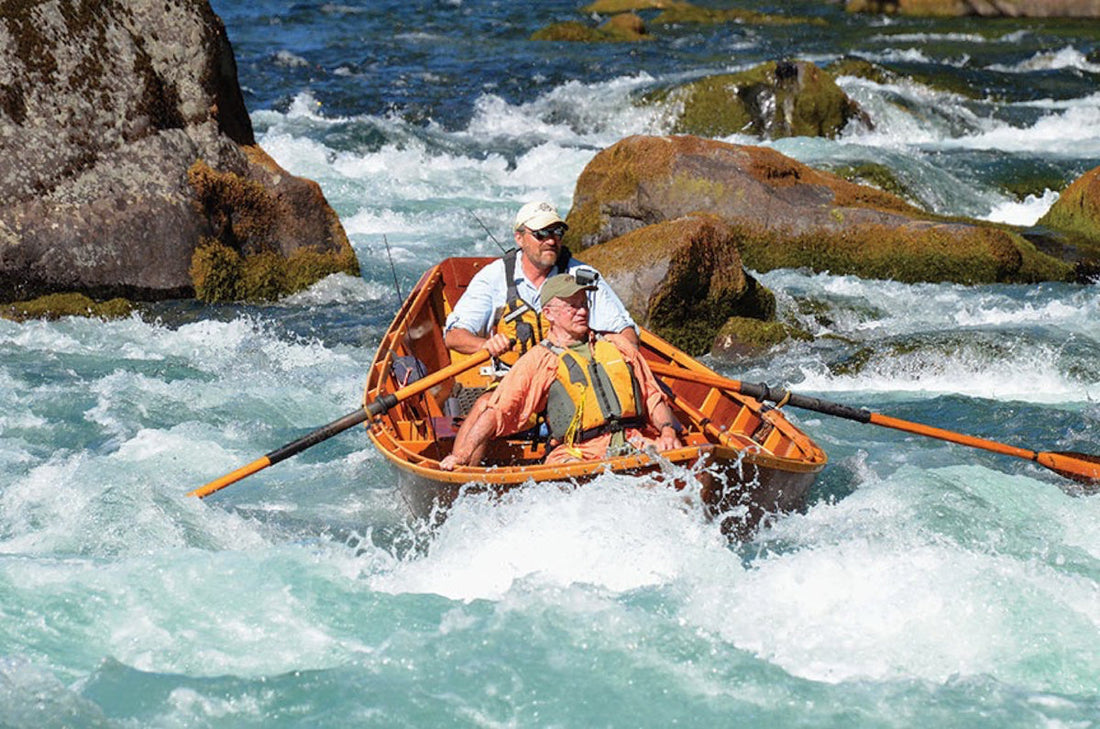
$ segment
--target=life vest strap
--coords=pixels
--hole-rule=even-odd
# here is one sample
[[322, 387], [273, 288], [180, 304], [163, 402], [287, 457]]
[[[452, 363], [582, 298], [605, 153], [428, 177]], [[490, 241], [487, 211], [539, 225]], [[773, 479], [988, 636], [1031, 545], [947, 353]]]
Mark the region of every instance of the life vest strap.
[[632, 417], [623, 419], [613, 419], [601, 425], [585, 430], [577, 432], [575, 436], [574, 442], [582, 443], [596, 437], [609, 433], [615, 433], [629, 428], [642, 429], [645, 425], [645, 419], [640, 417]]

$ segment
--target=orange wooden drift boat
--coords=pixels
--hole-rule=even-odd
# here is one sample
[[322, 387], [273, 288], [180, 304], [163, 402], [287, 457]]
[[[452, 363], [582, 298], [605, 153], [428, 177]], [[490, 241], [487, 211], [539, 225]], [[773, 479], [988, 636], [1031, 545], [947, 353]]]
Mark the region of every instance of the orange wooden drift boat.
[[[443, 472], [437, 464], [451, 449], [462, 414], [491, 381], [491, 368], [472, 367], [390, 407], [369, 423], [371, 439], [396, 468], [401, 493], [414, 515], [426, 519], [443, 514], [463, 488], [504, 492], [532, 480], [582, 483], [608, 471], [630, 474], [647, 474], [676, 488], [683, 488], [682, 470], [669, 468], [669, 463], [691, 468], [710, 515], [721, 520], [723, 531], [735, 538], [747, 538], [767, 515], [796, 510], [803, 505], [806, 493], [827, 460], [825, 453], [777, 410], [749, 397], [690, 379], [693, 372], [705, 377], [714, 373], [655, 335], [642, 329], [642, 351], [647, 360], [677, 369], [676, 377], [660, 376], [683, 430], [684, 447], [657, 455], [641, 452], [597, 461], [553, 466], [543, 464], [545, 443], [513, 436], [491, 442], [482, 465]], [[425, 273], [404, 303], [381, 342], [369, 372], [364, 394], [364, 405], [409, 386], [417, 378], [452, 366], [469, 357], [448, 351], [442, 340], [444, 320], [474, 274], [494, 258], [449, 258]]]

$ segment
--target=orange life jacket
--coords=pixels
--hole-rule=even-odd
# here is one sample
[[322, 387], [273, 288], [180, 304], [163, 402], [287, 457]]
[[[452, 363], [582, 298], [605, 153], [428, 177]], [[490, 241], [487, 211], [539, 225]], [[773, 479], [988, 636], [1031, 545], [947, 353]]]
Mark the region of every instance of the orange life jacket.
[[604, 433], [620, 431], [628, 427], [643, 427], [645, 420], [640, 387], [631, 367], [618, 347], [603, 338], [598, 338], [584, 352], [573, 348], [562, 349], [544, 340], [543, 345], [559, 356], [557, 379], [551, 386], [547, 397], [546, 420], [552, 437], [569, 445], [585, 441]]
[[[515, 248], [503, 256], [507, 294], [505, 304], [494, 313], [493, 329], [518, 343], [516, 347], [498, 358], [508, 365], [514, 364], [518, 357], [543, 340], [549, 330], [549, 324], [535, 306], [520, 297], [515, 280], [515, 269], [519, 252]], [[556, 273], [565, 273], [572, 253], [563, 246], [560, 251], [556, 264]]]

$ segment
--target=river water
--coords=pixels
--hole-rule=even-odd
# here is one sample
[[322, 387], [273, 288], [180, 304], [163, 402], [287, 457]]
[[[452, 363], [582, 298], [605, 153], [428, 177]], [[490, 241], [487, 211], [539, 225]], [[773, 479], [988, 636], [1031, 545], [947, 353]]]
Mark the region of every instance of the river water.
[[[925, 20], [846, 16], [837, 5], [779, 0], [754, 9], [817, 18], [824, 24], [658, 28], [644, 45], [539, 44], [525, 38], [547, 22], [583, 18], [574, 2], [216, 2], [237, 54], [241, 84], [262, 146], [290, 171], [317, 180], [339, 214], [362, 263], [363, 278], [335, 276], [290, 299], [269, 306], [150, 305], [124, 320], [0, 323], [0, 727], [45, 727], [1045, 727], [1100, 727], [1100, 499], [1028, 462], [826, 416], [790, 412], [831, 456], [804, 513], [786, 516], [745, 544], [729, 546], [690, 501], [610, 475], [585, 490], [534, 487], [499, 505], [468, 498], [431, 538], [408, 521], [390, 470], [358, 428], [200, 501], [185, 493], [357, 407], [367, 365], [402, 296], [426, 268], [447, 255], [493, 255], [519, 203], [544, 196], [568, 210], [577, 176], [594, 154], [630, 133], [664, 134], [661, 115], [631, 103], [648, 89], [789, 56], [826, 64], [848, 53], [884, 65], [897, 75], [887, 84], [842, 76], [839, 83], [872, 114], [875, 130], [850, 129], [837, 140], [791, 139], [767, 144], [823, 169], [871, 161], [888, 166], [917, 202], [938, 212], [1032, 225], [1068, 181], [1100, 163], [1100, 26], [1086, 22]], [[780, 316], [810, 328], [818, 338], [738, 363], [706, 360], [724, 373], [1026, 448], [1100, 453], [1100, 287], [908, 285], [803, 271], [757, 272], [779, 299]]]

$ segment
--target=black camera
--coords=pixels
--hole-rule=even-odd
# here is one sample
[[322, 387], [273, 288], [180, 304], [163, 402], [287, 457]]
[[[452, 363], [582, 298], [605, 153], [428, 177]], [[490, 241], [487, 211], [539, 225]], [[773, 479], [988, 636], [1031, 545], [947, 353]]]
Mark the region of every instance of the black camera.
[[574, 271], [574, 277], [577, 283], [582, 286], [589, 286], [594, 285], [598, 282], [599, 275], [595, 270], [584, 268], [579, 268]]

